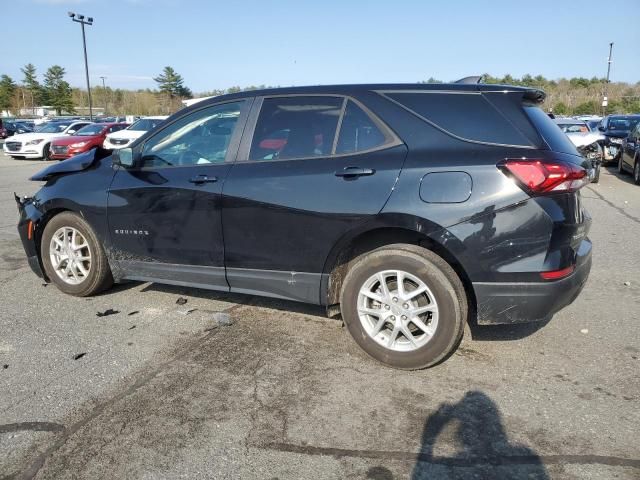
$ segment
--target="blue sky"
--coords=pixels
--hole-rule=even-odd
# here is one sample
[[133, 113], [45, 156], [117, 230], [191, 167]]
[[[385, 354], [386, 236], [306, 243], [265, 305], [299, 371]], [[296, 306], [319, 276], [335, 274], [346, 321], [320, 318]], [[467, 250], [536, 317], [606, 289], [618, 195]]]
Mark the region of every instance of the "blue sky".
[[68, 71], [67, 80], [76, 87], [85, 85], [80, 27], [66, 16], [69, 9], [95, 18], [95, 24], [87, 29], [90, 75], [93, 86], [104, 76], [111, 87], [134, 88], [155, 87], [152, 77], [171, 64], [194, 92], [240, 85], [294, 85], [339, 83], [416, 82], [432, 76], [446, 81], [486, 72], [496, 75], [542, 74], [550, 78], [605, 75], [609, 41], [615, 41], [611, 81], [640, 82], [640, 35], [636, 19], [640, 19], [640, 0], [562, 2], [545, 0], [526, 2], [509, 1], [385, 0], [242, 0], [221, 2], [201, 0], [16, 0], [3, 4], [2, 11], [3, 52], [0, 56], [0, 72], [21, 80], [20, 67], [31, 61], [41, 74], [51, 65], [60, 64]]

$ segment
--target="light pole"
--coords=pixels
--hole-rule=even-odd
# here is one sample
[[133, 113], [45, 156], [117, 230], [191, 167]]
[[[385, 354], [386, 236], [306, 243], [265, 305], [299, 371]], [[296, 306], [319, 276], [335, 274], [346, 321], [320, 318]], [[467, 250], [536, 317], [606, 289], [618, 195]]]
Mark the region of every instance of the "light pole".
[[609, 81], [610, 71], [612, 60], [612, 50], [614, 43], [612, 42], [609, 44], [610, 48], [608, 59], [607, 73], [602, 105], [603, 109], [603, 116], [606, 116], [606, 108], [608, 104], [608, 87]]
[[108, 105], [108, 100], [106, 91], [105, 80], [106, 77], [104, 76], [100, 76], [101, 80], [102, 78], [103, 89], [103, 93], [105, 97], [105, 107], [104, 114], [106, 114]]
[[73, 13], [75, 12], [68, 12], [68, 15], [73, 21], [81, 24], [83, 43], [85, 66], [86, 81], [88, 93], [89, 112], [90, 120], [93, 121], [92, 107], [92, 103], [90, 85], [88, 69], [87, 52], [86, 46], [85, 29], [85, 25], [93, 25], [93, 17], [87, 17], [86, 20], [84, 15]]

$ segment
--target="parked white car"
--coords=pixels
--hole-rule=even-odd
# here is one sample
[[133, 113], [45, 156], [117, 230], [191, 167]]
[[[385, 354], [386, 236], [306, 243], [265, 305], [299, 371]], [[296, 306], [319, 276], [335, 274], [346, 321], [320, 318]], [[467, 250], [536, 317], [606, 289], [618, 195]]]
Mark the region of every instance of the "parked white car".
[[169, 116], [151, 116], [139, 119], [127, 128], [107, 135], [103, 144], [103, 148], [112, 150], [126, 147], [132, 143], [135, 140], [143, 135], [148, 131], [153, 130]]
[[15, 135], [9, 138], [3, 145], [3, 151], [7, 155], [17, 159], [36, 159], [41, 158], [49, 161], [51, 141], [55, 138], [66, 135], [72, 135], [81, 128], [93, 122], [83, 121], [64, 120], [62, 121], [53, 121], [37, 126], [35, 132]]

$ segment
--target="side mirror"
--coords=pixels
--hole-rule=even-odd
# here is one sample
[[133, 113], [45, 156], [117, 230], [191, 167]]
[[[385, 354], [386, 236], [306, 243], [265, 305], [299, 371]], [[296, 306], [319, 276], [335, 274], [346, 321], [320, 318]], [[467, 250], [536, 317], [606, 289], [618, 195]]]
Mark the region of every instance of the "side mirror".
[[132, 148], [123, 148], [118, 150], [113, 150], [112, 155], [112, 163], [115, 165], [119, 165], [125, 168], [133, 167], [134, 163], [134, 156]]
[[598, 130], [604, 132], [605, 130], [603, 126], [602, 125], [598, 125]]

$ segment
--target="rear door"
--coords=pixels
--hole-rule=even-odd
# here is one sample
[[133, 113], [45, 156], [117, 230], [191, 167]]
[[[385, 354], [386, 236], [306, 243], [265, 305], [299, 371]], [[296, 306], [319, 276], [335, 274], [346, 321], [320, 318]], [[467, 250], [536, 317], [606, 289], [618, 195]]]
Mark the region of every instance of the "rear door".
[[195, 285], [209, 288], [228, 289], [224, 273], [224, 252], [221, 219], [221, 196], [222, 186], [230, 166], [235, 158], [250, 100], [241, 100], [201, 108], [176, 120], [150, 137], [141, 148], [139, 164], [135, 169], [118, 169], [111, 186], [108, 199], [108, 219], [113, 247], [111, 254], [117, 259], [126, 278], [142, 280], [161, 280], [167, 283]]
[[256, 100], [237, 159], [224, 185], [223, 216], [227, 278], [232, 291], [262, 294], [320, 304], [320, 288], [324, 264], [331, 249], [347, 232], [367, 222], [381, 210], [392, 191], [406, 155], [406, 148], [388, 128], [359, 102], [337, 95], [295, 95], [267, 97]]

